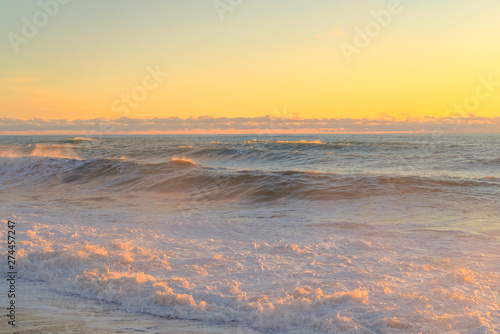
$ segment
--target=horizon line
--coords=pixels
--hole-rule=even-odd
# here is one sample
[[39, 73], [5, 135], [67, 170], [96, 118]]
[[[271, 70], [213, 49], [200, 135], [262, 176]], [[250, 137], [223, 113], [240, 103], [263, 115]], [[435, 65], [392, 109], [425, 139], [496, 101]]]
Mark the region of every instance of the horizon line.
[[483, 117], [472, 114], [462, 115], [450, 115], [443, 117], [404, 115], [393, 116], [382, 114], [376, 119], [327, 118], [317, 119], [313, 118], [309, 119], [266, 116], [262, 117], [231, 118], [223, 117], [192, 117], [185, 119], [174, 117], [166, 118], [138, 119], [123, 117], [113, 120], [103, 119], [71, 120], [59, 119], [45, 120], [38, 118], [23, 120], [12, 118], [0, 118], [0, 135], [6, 136], [19, 135], [81, 135], [85, 136], [116, 135], [213, 135], [221, 134], [249, 135], [324, 134], [379, 134], [399, 133], [403, 134], [422, 133], [500, 133], [500, 117]]

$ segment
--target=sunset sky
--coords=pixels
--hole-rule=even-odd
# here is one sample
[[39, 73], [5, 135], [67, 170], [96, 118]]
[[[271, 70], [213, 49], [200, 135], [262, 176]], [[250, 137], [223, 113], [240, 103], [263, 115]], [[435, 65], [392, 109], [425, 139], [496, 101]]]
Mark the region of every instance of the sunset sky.
[[[500, 118], [500, 46], [498, 42], [500, 7], [498, 0], [467, 1], [463, 0], [410, 1], [340, 0], [249, 0], [245, 1], [179, 0], [86, 0], [60, 1], [53, 0], [29, 1], [1, 1], [0, 30], [3, 37], [0, 41], [0, 117], [21, 120], [44, 119], [84, 120], [98, 118], [116, 119], [123, 117], [138, 119], [209, 116], [214, 118], [261, 117], [286, 109], [286, 115], [308, 119], [334, 118], [377, 119], [384, 117], [408, 118], [429, 116], [437, 118], [452, 116], [455, 104], [463, 104], [461, 116], [469, 114], [484, 118]], [[360, 48], [358, 29], [365, 31], [367, 26], [372, 37]], [[377, 23], [373, 12], [392, 15], [383, 24]], [[346, 45], [358, 48], [348, 58], [344, 53]], [[164, 73], [154, 78], [151, 71]], [[136, 96], [125, 102], [124, 96]], [[31, 23], [38, 31], [30, 30]]]

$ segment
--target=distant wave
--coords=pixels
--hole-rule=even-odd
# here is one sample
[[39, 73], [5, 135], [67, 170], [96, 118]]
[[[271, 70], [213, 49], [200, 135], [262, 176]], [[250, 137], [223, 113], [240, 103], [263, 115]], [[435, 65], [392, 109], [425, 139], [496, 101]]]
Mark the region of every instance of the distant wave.
[[68, 143], [72, 143], [89, 142], [96, 142], [97, 140], [89, 138], [83, 137], [75, 137], [66, 141]]
[[148, 147], [147, 145], [139, 150], [135, 149], [133, 151], [123, 152], [123, 156], [130, 157], [138, 160], [154, 162], [170, 160], [174, 157], [186, 157], [191, 160], [209, 165], [214, 161], [219, 166], [221, 161], [231, 166], [235, 163], [252, 165], [256, 163], [263, 165], [269, 163], [278, 163], [282, 161], [291, 162], [296, 165], [308, 165], [312, 162], [324, 164], [324, 155], [335, 152], [352, 154], [360, 152], [387, 151], [393, 151], [404, 152], [407, 147], [402, 143], [379, 143], [348, 140], [339, 141], [313, 140], [281, 140], [255, 139], [231, 142], [215, 141], [200, 142], [196, 143], [184, 142], [177, 144], [170, 143], [157, 147]]
[[321, 145], [325, 144], [323, 142], [319, 140], [309, 141], [305, 140], [295, 141], [285, 141], [279, 140], [275, 142], [277, 143], [284, 144], [314, 144]]

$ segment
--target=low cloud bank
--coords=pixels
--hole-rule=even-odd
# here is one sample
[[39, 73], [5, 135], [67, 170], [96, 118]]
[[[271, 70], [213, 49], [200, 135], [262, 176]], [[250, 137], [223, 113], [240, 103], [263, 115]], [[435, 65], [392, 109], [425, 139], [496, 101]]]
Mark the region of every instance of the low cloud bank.
[[110, 134], [140, 134], [225, 133], [265, 133], [269, 134], [290, 133], [339, 133], [378, 132], [382, 133], [393, 132], [462, 132], [466, 133], [475, 132], [500, 132], [500, 117], [488, 118], [469, 115], [465, 117], [449, 117], [437, 118], [428, 116], [424, 117], [411, 117], [399, 118], [388, 116], [383, 116], [377, 119], [353, 119], [349, 118], [337, 119], [321, 119], [281, 118], [270, 116], [247, 118], [224, 118], [202, 117], [182, 119], [173, 117], [169, 118], [137, 119], [124, 117], [113, 120], [100, 119], [78, 120], [45, 120], [37, 118], [29, 120], [23, 120], [12, 118], [0, 118], [0, 135], [45, 134], [87, 134], [91, 135]]

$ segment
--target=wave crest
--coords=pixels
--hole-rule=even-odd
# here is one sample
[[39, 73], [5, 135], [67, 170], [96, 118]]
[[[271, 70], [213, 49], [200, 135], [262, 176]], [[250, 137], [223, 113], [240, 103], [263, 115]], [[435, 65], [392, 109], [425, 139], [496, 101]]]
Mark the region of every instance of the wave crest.
[[49, 158], [72, 159], [81, 160], [81, 157], [74, 150], [72, 146], [63, 145], [55, 144], [37, 144], [33, 146], [31, 145], [24, 147], [2, 147], [0, 150], [0, 157], [11, 158], [34, 157]]
[[197, 165], [196, 163], [189, 159], [185, 158], [186, 157], [180, 158], [175, 157], [171, 159], [171, 162], [177, 165], [186, 166], [193, 166]]
[[68, 140], [67, 142], [70, 143], [90, 142], [96, 142], [97, 140], [89, 138], [83, 137], [75, 137], [73, 138]]

